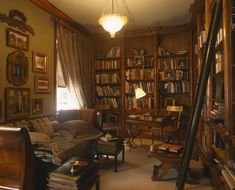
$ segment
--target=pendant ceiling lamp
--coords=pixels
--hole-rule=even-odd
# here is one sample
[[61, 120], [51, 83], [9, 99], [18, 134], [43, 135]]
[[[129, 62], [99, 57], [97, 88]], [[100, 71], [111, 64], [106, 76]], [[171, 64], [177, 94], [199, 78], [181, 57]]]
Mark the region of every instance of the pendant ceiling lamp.
[[[123, 27], [123, 26], [127, 24], [128, 20], [126, 16], [119, 13], [117, 13], [118, 3], [117, 5], [117, 0], [109, 0], [107, 1], [111, 1], [111, 10], [107, 7], [104, 9], [102, 14], [98, 21], [98, 22], [104, 29], [105, 30], [110, 33], [112, 39], [113, 37], [114, 39], [116, 32], [120, 31]], [[108, 4], [107, 2], [107, 4], [106, 7]], [[116, 4], [116, 8], [115, 6]]]

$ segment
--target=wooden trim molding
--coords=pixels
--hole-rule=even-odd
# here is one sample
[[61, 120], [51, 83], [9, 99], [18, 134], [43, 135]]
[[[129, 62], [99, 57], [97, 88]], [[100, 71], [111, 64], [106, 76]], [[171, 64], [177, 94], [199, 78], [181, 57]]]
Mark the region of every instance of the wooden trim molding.
[[84, 33], [88, 35], [90, 35], [90, 32], [84, 27], [80, 24], [75, 21], [63, 12], [60, 10], [47, 0], [30, 0], [31, 2], [40, 8], [44, 10], [50, 14], [58, 18], [62, 19], [68, 23], [68, 24], [74, 28], [79, 30]]

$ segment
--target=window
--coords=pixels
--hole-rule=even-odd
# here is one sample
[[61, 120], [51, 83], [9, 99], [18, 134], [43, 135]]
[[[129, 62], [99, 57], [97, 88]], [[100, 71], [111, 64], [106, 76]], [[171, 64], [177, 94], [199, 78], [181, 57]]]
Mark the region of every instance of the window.
[[74, 95], [71, 93], [70, 92], [68, 88], [65, 84], [62, 72], [61, 65], [58, 54], [57, 52], [57, 60], [56, 77], [56, 83], [57, 103], [57, 108], [56, 106], [57, 111], [62, 110], [75, 109], [79, 109], [79, 105]]

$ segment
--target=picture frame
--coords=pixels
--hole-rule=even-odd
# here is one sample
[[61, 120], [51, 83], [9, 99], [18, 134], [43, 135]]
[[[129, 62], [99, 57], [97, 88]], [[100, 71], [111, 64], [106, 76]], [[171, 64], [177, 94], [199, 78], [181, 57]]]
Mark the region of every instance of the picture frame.
[[22, 118], [26, 118], [30, 113], [30, 88], [20, 88], [9, 87], [5, 88], [5, 103], [6, 119], [7, 121]]
[[177, 63], [176, 68], [179, 69], [188, 69], [188, 58], [186, 57], [179, 57], [177, 61]]
[[35, 93], [50, 93], [50, 78], [45, 76], [35, 76], [34, 79], [34, 83]]
[[28, 51], [29, 47], [29, 35], [26, 34], [19, 31], [15, 30], [11, 28], [7, 28], [6, 31], [6, 44], [8, 47], [12, 47], [20, 50], [27, 51]]
[[9, 54], [8, 53], [7, 62], [6, 73], [8, 82], [12, 84], [12, 85], [19, 86], [24, 85], [28, 80], [28, 59], [24, 53], [22, 51], [16, 50]]
[[33, 57], [32, 60], [32, 64], [33, 72], [44, 73], [48, 72], [47, 71], [47, 67], [48, 57], [46, 54], [33, 51], [32, 56]]
[[32, 99], [32, 113], [33, 115], [42, 114], [43, 112], [43, 99], [39, 98], [34, 98], [36, 99]]

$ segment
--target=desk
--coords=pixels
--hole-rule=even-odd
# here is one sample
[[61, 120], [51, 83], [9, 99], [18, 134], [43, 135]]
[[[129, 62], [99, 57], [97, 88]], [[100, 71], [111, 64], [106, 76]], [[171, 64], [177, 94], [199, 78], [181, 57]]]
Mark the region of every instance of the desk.
[[[168, 121], [169, 121], [170, 117], [167, 115], [161, 115], [157, 116], [153, 116], [151, 120], [143, 119], [143, 117], [130, 118], [128, 117], [126, 121], [127, 127], [127, 131], [129, 136], [129, 140], [130, 144], [133, 144], [134, 139], [140, 135], [143, 130], [144, 126], [145, 126], [150, 129], [153, 127], [155, 127], [159, 128], [160, 132], [160, 138], [162, 138], [162, 133], [163, 127], [162, 129], [162, 124]], [[142, 145], [142, 142], [141, 143]]]

